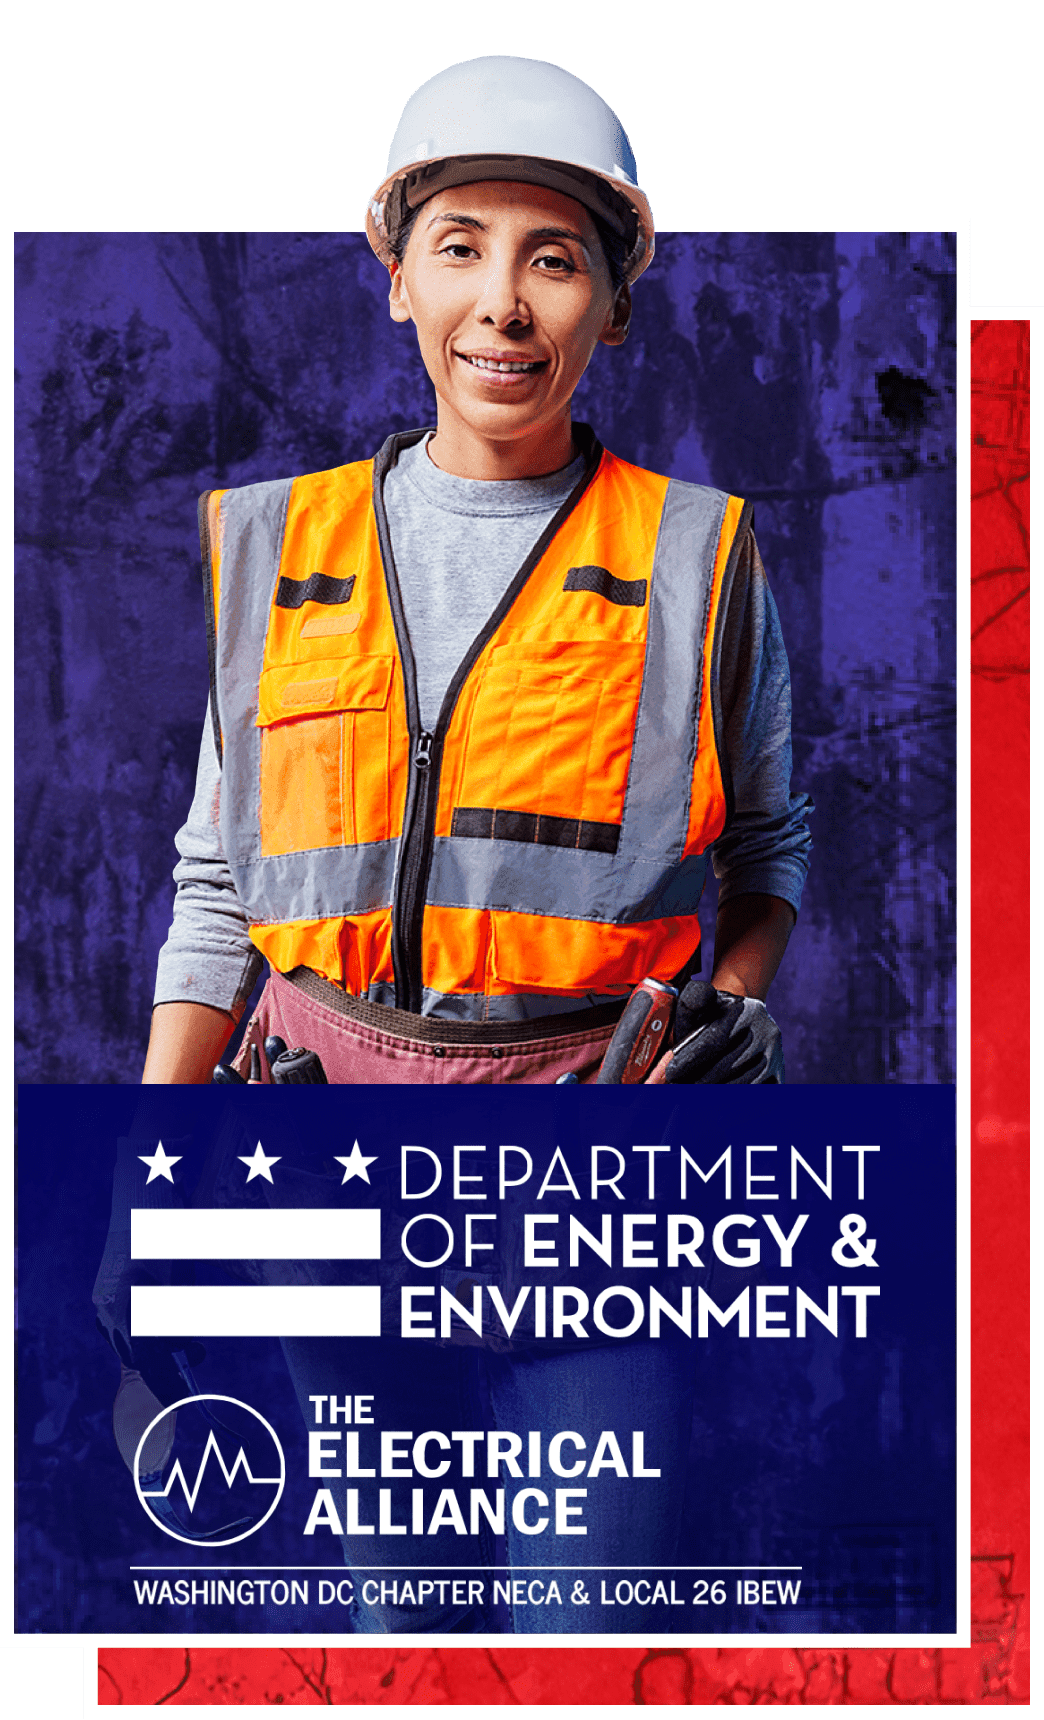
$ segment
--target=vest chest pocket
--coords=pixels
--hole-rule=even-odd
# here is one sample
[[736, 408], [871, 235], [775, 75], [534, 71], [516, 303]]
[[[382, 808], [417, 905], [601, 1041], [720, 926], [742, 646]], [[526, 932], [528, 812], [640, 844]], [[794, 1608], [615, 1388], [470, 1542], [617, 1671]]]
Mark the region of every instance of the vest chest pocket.
[[[522, 813], [599, 828], [619, 826], [622, 818], [645, 651], [643, 642], [569, 641], [523, 642], [494, 649], [477, 683], [468, 720], [462, 767], [454, 791], [455, 808]], [[568, 831], [553, 826], [538, 837], [569, 847]], [[508, 836], [515, 826], [498, 818], [495, 834]], [[459, 834], [468, 831], [468, 819], [454, 818]], [[530, 826], [519, 824], [520, 840]]]
[[261, 730], [260, 815], [262, 855], [272, 855], [388, 839], [396, 799], [391, 740], [394, 656], [382, 654], [315, 658], [262, 671], [256, 724]]

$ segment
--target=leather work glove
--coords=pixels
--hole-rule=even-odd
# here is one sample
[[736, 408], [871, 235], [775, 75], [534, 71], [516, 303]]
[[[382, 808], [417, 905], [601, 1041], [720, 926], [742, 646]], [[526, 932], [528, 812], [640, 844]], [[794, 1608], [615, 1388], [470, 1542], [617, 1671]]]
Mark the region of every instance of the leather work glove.
[[666, 1084], [781, 1083], [785, 1080], [781, 1032], [762, 1001], [719, 991], [703, 980], [691, 979], [678, 1002], [674, 1033], [674, 1049], [661, 1077]]

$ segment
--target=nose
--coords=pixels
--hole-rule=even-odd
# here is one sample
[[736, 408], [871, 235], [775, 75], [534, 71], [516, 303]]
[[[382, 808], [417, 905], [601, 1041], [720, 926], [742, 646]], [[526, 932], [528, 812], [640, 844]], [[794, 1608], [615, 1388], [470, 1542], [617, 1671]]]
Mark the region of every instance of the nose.
[[502, 330], [530, 324], [531, 314], [525, 299], [522, 272], [512, 255], [493, 252], [487, 259], [474, 312], [477, 321]]

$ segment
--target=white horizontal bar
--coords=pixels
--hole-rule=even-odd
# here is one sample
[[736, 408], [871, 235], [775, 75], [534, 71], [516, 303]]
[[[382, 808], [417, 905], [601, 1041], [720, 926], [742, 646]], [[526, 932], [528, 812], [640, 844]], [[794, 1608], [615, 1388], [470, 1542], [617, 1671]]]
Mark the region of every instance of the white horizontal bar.
[[380, 1256], [380, 1213], [378, 1209], [296, 1208], [134, 1208], [131, 1213], [131, 1254], [133, 1259], [310, 1260], [378, 1260]]
[[298, 1285], [195, 1286], [133, 1286], [131, 1292], [131, 1335], [159, 1337], [313, 1337], [380, 1336], [380, 1286]]

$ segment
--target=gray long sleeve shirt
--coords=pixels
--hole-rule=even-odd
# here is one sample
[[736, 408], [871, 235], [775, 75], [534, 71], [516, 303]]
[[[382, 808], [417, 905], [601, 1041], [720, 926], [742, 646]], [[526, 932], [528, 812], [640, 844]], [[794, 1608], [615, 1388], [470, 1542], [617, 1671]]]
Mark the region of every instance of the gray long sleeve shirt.
[[[583, 473], [582, 459], [547, 477], [502, 483], [464, 479], [442, 472], [431, 462], [424, 440], [405, 450], [385, 480], [385, 499], [392, 544], [416, 666], [422, 724], [432, 730], [449, 680], [536, 541]], [[789, 670], [776, 609], [752, 538], [740, 556], [725, 624], [720, 671], [722, 710], [734, 792], [734, 817], [712, 852], [722, 900], [749, 892], [779, 896], [798, 910], [811, 844], [805, 816], [811, 802], [790, 792], [791, 755]], [[155, 1002], [191, 1001], [231, 1012], [251, 993], [261, 966], [222, 846], [219, 824], [221, 776], [209, 719], [204, 724], [195, 792], [187, 820], [175, 839], [181, 859], [173, 872], [177, 887], [171, 931], [159, 955]]]

